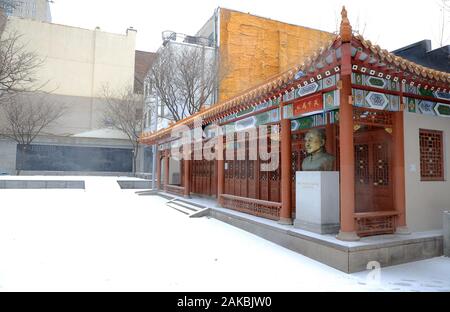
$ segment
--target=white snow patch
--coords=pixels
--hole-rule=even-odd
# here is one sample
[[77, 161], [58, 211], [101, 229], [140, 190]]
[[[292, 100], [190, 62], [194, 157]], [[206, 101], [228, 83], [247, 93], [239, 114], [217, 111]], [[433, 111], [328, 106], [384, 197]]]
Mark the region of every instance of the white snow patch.
[[375, 271], [348, 275], [332, 268], [217, 220], [208, 218], [192, 219], [166, 206], [166, 199], [154, 196], [137, 196], [133, 190], [119, 190], [115, 177], [74, 177], [86, 180], [86, 190], [0, 190], [0, 291], [374, 291], [450, 291], [450, 259], [441, 257], [382, 269], [378, 276]]

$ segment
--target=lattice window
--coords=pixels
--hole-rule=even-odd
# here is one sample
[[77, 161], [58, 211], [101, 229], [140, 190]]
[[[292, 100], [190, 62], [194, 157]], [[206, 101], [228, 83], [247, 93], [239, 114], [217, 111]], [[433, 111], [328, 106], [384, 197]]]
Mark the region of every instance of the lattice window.
[[443, 145], [443, 131], [420, 129], [419, 135], [420, 153], [420, 161], [421, 181], [444, 181]]
[[[268, 180], [268, 176], [269, 172], [267, 171], [260, 171], [260, 173], [259, 177], [260, 181], [266, 181]], [[261, 163], [263, 163], [262, 161]]]
[[234, 162], [235, 166], [234, 179], [236, 179], [236, 180], [240, 178], [240, 162], [242, 161], [235, 160]]
[[234, 175], [234, 162], [232, 161], [227, 161], [228, 165], [228, 169], [226, 171], [228, 180], [229, 179], [233, 179]]
[[247, 170], [248, 160], [243, 160], [239, 161], [241, 165], [240, 172], [241, 170], [240, 177], [242, 179], [247, 179]]
[[355, 145], [355, 183], [362, 184], [369, 184], [370, 177], [369, 174], [369, 154], [368, 145], [366, 144], [357, 144], [359, 145]]
[[382, 143], [374, 144], [373, 151], [374, 162], [373, 164], [374, 168], [373, 171], [373, 175], [374, 185], [385, 186], [389, 185], [389, 167], [388, 156], [389, 152], [388, 151], [387, 144]]
[[[254, 169], [255, 161], [252, 160], [248, 160], [247, 171], [247, 173], [248, 179], [253, 180], [254, 180]], [[253, 181], [252, 183], [254, 183]]]
[[281, 180], [280, 179], [280, 173], [279, 166], [277, 170], [270, 171], [270, 180], [275, 181]]
[[298, 153], [296, 152], [292, 152], [291, 155], [291, 177], [292, 181], [295, 181], [296, 173], [297, 170], [298, 156], [297, 157]]

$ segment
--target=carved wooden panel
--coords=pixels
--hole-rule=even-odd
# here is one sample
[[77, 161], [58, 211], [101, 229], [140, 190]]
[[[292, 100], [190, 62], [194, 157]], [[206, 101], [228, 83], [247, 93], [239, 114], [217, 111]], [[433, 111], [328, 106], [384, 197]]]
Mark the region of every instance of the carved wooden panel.
[[424, 181], [444, 181], [443, 150], [443, 135], [442, 131], [420, 129], [419, 133], [420, 155], [420, 165], [421, 179]]
[[364, 184], [368, 185], [370, 183], [369, 168], [369, 146], [366, 144], [356, 144], [355, 147], [355, 184]]
[[386, 143], [378, 143], [374, 144], [373, 151], [373, 182], [375, 186], [386, 186], [390, 184], [390, 166], [389, 159], [388, 151], [389, 153], [388, 147]]
[[358, 235], [362, 237], [365, 236], [384, 234], [390, 234], [394, 233], [396, 228], [397, 212], [393, 211], [389, 211], [385, 212], [363, 213], [356, 213], [355, 216], [356, 231]]
[[387, 211], [393, 210], [393, 190], [391, 165], [392, 159], [391, 151], [392, 137], [382, 128], [369, 128], [355, 132], [355, 144], [354, 148], [355, 162], [355, 211], [358, 213], [366, 212]]
[[[260, 170], [260, 181], [259, 179], [260, 187], [260, 199], [263, 200], [269, 200], [269, 172]], [[264, 162], [259, 162], [262, 163]]]
[[226, 195], [222, 195], [224, 207], [250, 214], [274, 220], [279, 220], [279, 212], [281, 207], [281, 203], [277, 202], [272, 202], [255, 199], [250, 199], [248, 198], [225, 194]]
[[225, 163], [225, 190], [224, 190], [226, 194], [233, 194], [234, 190], [233, 188], [232, 190], [234, 177], [234, 172], [233, 161], [229, 160], [226, 160]]
[[393, 112], [359, 107], [353, 107], [353, 118], [355, 124], [363, 125], [380, 126], [387, 127], [392, 126], [393, 122], [392, 113]]
[[[270, 195], [269, 200], [273, 202], [280, 202], [281, 200], [281, 164], [279, 164], [278, 168], [275, 170], [269, 172], [270, 184]], [[279, 159], [281, 158], [279, 155]]]
[[255, 173], [256, 161], [252, 160], [248, 160], [247, 170], [248, 182], [248, 197], [251, 198], [257, 198], [257, 194], [256, 191], [257, 189], [256, 184], [257, 182], [255, 178]]

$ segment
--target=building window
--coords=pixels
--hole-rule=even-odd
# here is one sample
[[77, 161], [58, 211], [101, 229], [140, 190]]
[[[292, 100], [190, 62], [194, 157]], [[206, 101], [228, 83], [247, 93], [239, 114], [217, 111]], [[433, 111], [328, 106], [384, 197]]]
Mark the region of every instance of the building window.
[[135, 112], [135, 119], [138, 120], [142, 120], [143, 116], [143, 109], [141, 108], [137, 108]]
[[145, 130], [147, 128], [149, 128], [150, 124], [149, 126], [148, 117], [149, 113], [147, 111], [144, 115], [144, 126]]
[[151, 127], [152, 125], [152, 115], [151, 111], [149, 111], [147, 116], [148, 120], [147, 118], [147, 123], [148, 127]]
[[420, 163], [421, 181], [444, 181], [444, 168], [443, 145], [443, 132], [434, 130], [420, 129], [419, 135], [420, 151]]

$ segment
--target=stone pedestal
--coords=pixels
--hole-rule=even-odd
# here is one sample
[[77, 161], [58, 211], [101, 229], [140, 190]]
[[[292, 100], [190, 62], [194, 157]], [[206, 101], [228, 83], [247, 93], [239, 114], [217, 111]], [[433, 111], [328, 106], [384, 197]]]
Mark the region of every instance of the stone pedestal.
[[443, 229], [444, 249], [444, 254], [446, 257], [450, 257], [450, 211], [445, 211], [443, 215]]
[[300, 171], [296, 173], [296, 218], [294, 222], [295, 227], [322, 234], [333, 234], [338, 233], [340, 227], [339, 220], [339, 172], [331, 171]]

